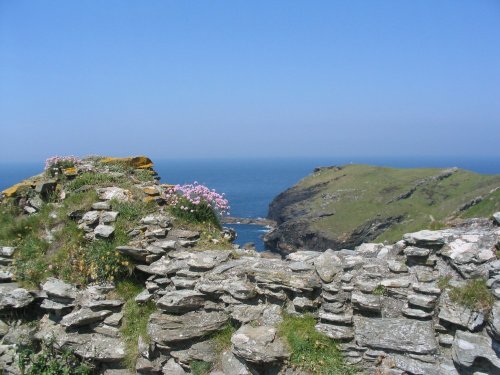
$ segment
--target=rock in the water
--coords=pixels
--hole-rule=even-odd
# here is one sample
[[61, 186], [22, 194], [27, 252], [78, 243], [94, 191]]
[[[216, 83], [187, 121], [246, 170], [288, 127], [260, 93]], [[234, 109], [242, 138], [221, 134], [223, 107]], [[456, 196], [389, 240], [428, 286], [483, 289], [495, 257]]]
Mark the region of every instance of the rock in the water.
[[4, 310], [13, 309], [23, 308], [27, 306], [32, 302], [33, 302], [34, 298], [26, 289], [21, 288], [17, 288], [9, 291], [5, 293], [0, 293], [0, 311]]
[[228, 320], [228, 315], [223, 312], [217, 311], [210, 312], [202, 311], [193, 311], [180, 316], [157, 313], [153, 313], [150, 318], [148, 324], [148, 333], [154, 342], [167, 345], [179, 342], [187, 341], [205, 336], [208, 334], [221, 329], [225, 325]]
[[182, 290], [178, 290], [166, 293], [164, 296], [157, 301], [157, 306], [162, 310], [169, 313], [182, 313], [198, 309], [199, 307], [203, 306], [204, 300], [204, 295], [199, 292], [187, 289]]
[[270, 363], [282, 360], [288, 357], [289, 354], [285, 346], [278, 336], [274, 327], [268, 326], [261, 326], [253, 327], [250, 325], [244, 325], [234, 333], [231, 339], [233, 346], [233, 353], [237, 356], [249, 362], [256, 363]]
[[489, 337], [462, 331], [456, 331], [452, 349], [452, 354], [453, 360], [457, 366], [464, 369], [468, 369], [478, 371], [491, 371], [491, 374], [500, 373], [500, 357], [496, 354], [500, 352], [500, 343], [493, 341]]
[[434, 336], [434, 332], [432, 322], [428, 321], [422, 321], [399, 318], [355, 318], [355, 334], [358, 345], [365, 346], [375, 349], [394, 351], [399, 352], [403, 351], [418, 354], [432, 354], [436, 352], [438, 347]]

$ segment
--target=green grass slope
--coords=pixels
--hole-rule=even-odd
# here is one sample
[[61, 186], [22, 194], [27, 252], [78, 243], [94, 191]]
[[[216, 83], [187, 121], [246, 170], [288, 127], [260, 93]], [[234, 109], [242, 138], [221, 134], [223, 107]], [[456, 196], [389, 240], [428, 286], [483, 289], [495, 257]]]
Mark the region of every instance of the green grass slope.
[[[307, 232], [345, 242], [363, 227], [366, 231], [372, 222], [378, 222], [386, 220], [389, 224], [371, 240], [378, 241], [397, 241], [404, 233], [427, 228], [439, 228], [449, 218], [456, 217], [489, 216], [500, 209], [500, 190], [494, 190], [500, 186], [500, 175], [483, 175], [464, 170], [454, 169], [417, 168], [410, 169], [377, 167], [365, 165], [348, 165], [338, 168], [322, 168], [302, 180], [291, 189], [277, 197], [270, 207], [270, 216], [282, 224], [300, 220], [303, 229], [307, 221]], [[468, 207], [478, 197], [477, 202]]]

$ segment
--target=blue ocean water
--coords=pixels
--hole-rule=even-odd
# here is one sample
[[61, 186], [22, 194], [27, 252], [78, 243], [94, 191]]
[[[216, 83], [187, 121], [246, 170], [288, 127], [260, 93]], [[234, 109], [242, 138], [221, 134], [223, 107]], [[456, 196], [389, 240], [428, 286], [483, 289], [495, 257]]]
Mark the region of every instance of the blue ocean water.
[[[500, 174], [500, 156], [495, 158], [437, 158], [421, 157], [415, 158], [375, 157], [362, 157], [356, 158], [350, 157], [271, 159], [197, 159], [185, 160], [173, 159], [155, 160], [155, 167], [164, 183], [181, 184], [197, 181], [221, 192], [225, 193], [230, 202], [232, 216], [253, 218], [266, 216], [269, 204], [274, 197], [312, 172], [315, 167], [359, 163], [393, 167], [457, 167], [485, 174]], [[16, 163], [0, 164], [0, 191], [23, 179], [41, 172], [43, 168], [43, 163]], [[265, 230], [262, 226], [246, 225], [233, 225], [237, 230], [239, 237], [236, 243], [243, 244], [249, 242], [254, 242], [258, 250], [263, 250], [264, 246], [260, 238]]]

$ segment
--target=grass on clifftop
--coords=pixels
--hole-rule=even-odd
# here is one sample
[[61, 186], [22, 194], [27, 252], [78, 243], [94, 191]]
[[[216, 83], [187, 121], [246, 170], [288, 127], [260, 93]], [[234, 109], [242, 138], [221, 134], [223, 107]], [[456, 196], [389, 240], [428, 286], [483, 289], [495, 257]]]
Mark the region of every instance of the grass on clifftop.
[[284, 338], [288, 344], [291, 353], [290, 360], [291, 364], [307, 372], [319, 375], [350, 375], [356, 373], [356, 369], [346, 364], [336, 343], [331, 339], [315, 330], [316, 320], [312, 315], [306, 315], [299, 317], [285, 315], [279, 329], [280, 336]]
[[[375, 239], [375, 242], [399, 240], [404, 233], [420, 230], [444, 221], [461, 206], [479, 196], [488, 197], [480, 203], [465, 211], [461, 216], [490, 216], [494, 212], [500, 210], [500, 191], [489, 193], [500, 184], [500, 175], [483, 175], [464, 170], [458, 170], [450, 176], [440, 180], [431, 179], [444, 171], [444, 169], [428, 168], [389, 168], [364, 165], [347, 165], [340, 169], [325, 169], [311, 175], [300, 181], [292, 190], [300, 192], [309, 189], [319, 189], [312, 197], [294, 204], [293, 211], [307, 213], [302, 217], [306, 220], [310, 214], [323, 213], [321, 217], [315, 219], [311, 225], [313, 230], [338, 238], [347, 238], [352, 232], [363, 224], [372, 220], [399, 216], [403, 216], [403, 221], [393, 225]], [[396, 199], [408, 193], [405, 198]]]

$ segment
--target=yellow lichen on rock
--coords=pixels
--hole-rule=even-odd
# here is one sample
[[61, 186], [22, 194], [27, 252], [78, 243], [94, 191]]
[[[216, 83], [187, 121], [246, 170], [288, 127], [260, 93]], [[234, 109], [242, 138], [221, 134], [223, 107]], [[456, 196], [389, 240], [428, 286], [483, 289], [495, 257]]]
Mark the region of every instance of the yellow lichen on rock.
[[70, 167], [62, 170], [63, 174], [67, 177], [73, 177], [77, 175], [77, 169], [74, 167]]
[[144, 156], [139, 156], [135, 157], [125, 157], [121, 158], [117, 157], [107, 157], [100, 160], [100, 162], [105, 164], [110, 163], [116, 163], [121, 164], [132, 167], [138, 169], [147, 169], [152, 168], [154, 164], [148, 157]]
[[143, 188], [143, 192], [147, 194], [147, 195], [154, 196], [158, 196], [159, 194], [159, 192], [157, 188], [150, 186]]
[[32, 183], [29, 181], [23, 181], [10, 187], [4, 190], [3, 190], [2, 194], [6, 197], [9, 198], [15, 196], [22, 188], [27, 187], [31, 188], [32, 187]]

